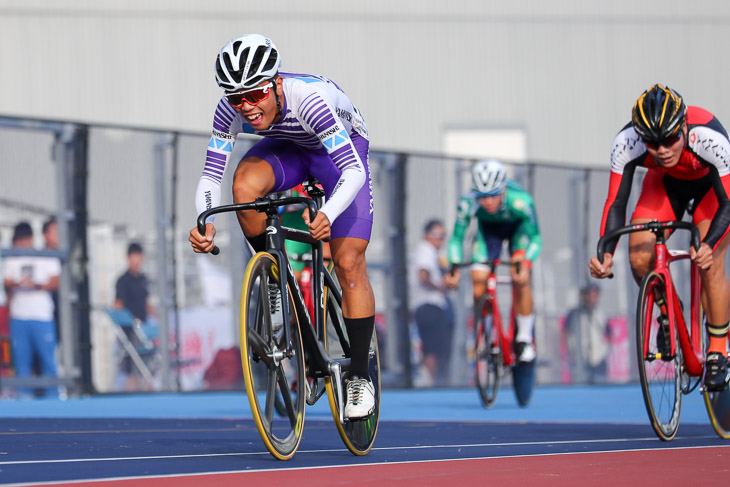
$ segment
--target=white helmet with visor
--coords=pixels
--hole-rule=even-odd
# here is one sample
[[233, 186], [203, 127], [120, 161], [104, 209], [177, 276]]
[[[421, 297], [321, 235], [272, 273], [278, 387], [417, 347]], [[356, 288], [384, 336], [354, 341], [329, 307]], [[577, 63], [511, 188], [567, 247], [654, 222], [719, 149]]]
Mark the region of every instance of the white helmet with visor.
[[220, 50], [215, 63], [216, 80], [219, 86], [228, 92], [233, 92], [253, 88], [263, 81], [271, 79], [277, 74], [281, 64], [281, 59], [273, 42], [267, 37], [257, 34], [247, 34], [230, 41]]
[[494, 159], [478, 161], [472, 168], [472, 190], [479, 196], [494, 196], [503, 192], [506, 185], [506, 171], [502, 163]]

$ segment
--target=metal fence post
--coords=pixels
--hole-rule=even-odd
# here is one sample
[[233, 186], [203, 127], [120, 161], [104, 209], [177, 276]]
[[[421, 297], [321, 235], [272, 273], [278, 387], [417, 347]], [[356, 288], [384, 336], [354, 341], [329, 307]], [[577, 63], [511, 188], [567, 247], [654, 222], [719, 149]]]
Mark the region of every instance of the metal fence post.
[[393, 322], [388, 325], [397, 337], [397, 343], [396, 353], [401, 362], [402, 369], [398, 380], [400, 386], [412, 387], [411, 346], [409, 328], [408, 293], [408, 286], [406, 256], [406, 203], [406, 180], [408, 156], [404, 154], [399, 154], [394, 158], [388, 158], [386, 166], [389, 177], [389, 227], [388, 236], [390, 241], [391, 257], [391, 267], [389, 275], [389, 280], [392, 287], [390, 295]]
[[173, 148], [174, 136], [168, 133], [160, 133], [155, 148], [155, 184], [157, 189], [156, 194], [156, 216], [158, 236], [157, 241], [157, 285], [159, 300], [159, 310], [158, 314], [161, 357], [161, 388], [165, 391], [173, 390], [174, 386], [171, 380], [170, 367], [170, 352], [169, 319], [171, 308], [171, 301], [174, 291], [170, 286], [173, 282], [170, 261], [170, 238], [173, 234], [171, 226], [171, 205], [168, 196], [168, 152]]
[[[88, 126], [67, 124], [57, 133], [54, 157], [59, 165], [59, 170], [65, 177], [67, 192], [58, 197], [63, 200], [62, 213], [68, 216], [67, 244], [69, 251], [69, 276], [71, 287], [71, 300], [63, 300], [66, 311], [61, 316], [62, 324], [67, 333], [63, 344], [66, 356], [61, 356], [67, 361], [71, 353], [75, 353], [78, 358], [74, 361], [80, 369], [79, 391], [85, 394], [95, 392], [92, 376], [92, 356], [89, 279], [88, 274], [88, 237], [87, 233], [88, 219], [87, 185], [88, 181]], [[73, 369], [70, 364], [62, 362], [66, 373], [76, 377], [79, 371]], [[75, 324], [76, 332], [76, 340], [68, 340], [71, 329]], [[65, 218], [61, 225], [67, 222]]]
[[[59, 182], [57, 200], [57, 222], [59, 242], [64, 249], [72, 250], [72, 238], [71, 227], [73, 223], [74, 215], [70, 202], [72, 185], [71, 176], [73, 172], [70, 158], [66, 156], [66, 145], [73, 140], [75, 128], [72, 124], [66, 124], [57, 131], [52, 156], [56, 169], [56, 178]], [[78, 365], [74, 360], [78, 352], [77, 344], [78, 342], [74, 333], [76, 329], [72, 321], [73, 317], [72, 304], [76, 302], [76, 293], [73, 287], [73, 280], [70, 272], [62, 272], [60, 277], [58, 307], [59, 324], [60, 362], [63, 373], [66, 377], [77, 377], [81, 374]], [[70, 267], [69, 261], [67, 258], [62, 264], [67, 271]]]

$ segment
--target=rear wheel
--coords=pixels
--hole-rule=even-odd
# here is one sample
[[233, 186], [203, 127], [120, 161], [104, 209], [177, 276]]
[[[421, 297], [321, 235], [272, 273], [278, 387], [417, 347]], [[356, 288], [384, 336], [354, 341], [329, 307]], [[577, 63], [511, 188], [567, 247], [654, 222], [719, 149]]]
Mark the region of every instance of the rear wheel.
[[491, 408], [495, 402], [499, 388], [503, 369], [503, 356], [497, 331], [495, 326], [490, 297], [486, 295], [480, 299], [475, 307], [474, 319], [475, 329], [475, 382], [478, 393], [484, 407]]
[[[721, 391], [710, 392], [704, 389], [702, 394], [708, 415], [713, 428], [722, 439], [730, 439], [730, 386]], [[710, 340], [704, 340], [703, 348], [706, 357]], [[705, 326], [701, 326], [703, 339], [706, 338]], [[703, 325], [706, 325], [706, 318], [703, 313]]]
[[[380, 398], [381, 385], [380, 380], [380, 365], [376, 331], [374, 328], [370, 343], [369, 376], [375, 391], [375, 409], [372, 415], [361, 420], [346, 421], [340, 422], [340, 408], [344, 406], [344, 398], [339, 398], [339, 393], [331, 377], [325, 377], [325, 384], [331, 412], [342, 441], [351, 452], [356, 455], [366, 455], [372, 447], [376, 436], [379, 422]], [[349, 341], [340, 304], [329, 287], [324, 288], [326, 312], [325, 317], [325, 347], [330, 359], [337, 360], [346, 363], [350, 356], [350, 350]], [[337, 288], [337, 293], [341, 295], [341, 289], [334, 271], [330, 271]]]
[[659, 438], [666, 441], [673, 439], [678, 429], [680, 416], [682, 393], [682, 354], [675, 328], [675, 340], [677, 344], [674, 356], [670, 355], [669, 345], [670, 339], [668, 326], [660, 324], [666, 320], [666, 311], [663, 312], [657, 302], [667, 303], [664, 279], [660, 274], [652, 271], [645, 275], [641, 283], [637, 306], [636, 329], [637, 358], [642, 391], [646, 408], [651, 424]]
[[[289, 296], [289, 325], [291, 333], [291, 351], [288, 350], [283, 327], [275, 327], [272, 323], [271, 306], [277, 301], [270, 299], [269, 284], [279, 285], [280, 274], [278, 265], [271, 254], [260, 252], [252, 257], [247, 266], [242, 288], [240, 322], [240, 338], [242, 365], [247, 394], [256, 427], [267, 449], [277, 459], [286, 460], [293, 456], [301, 441], [305, 410], [305, 395], [292, 392], [291, 383], [305, 384], [305, 365], [300, 331], [290, 291]], [[275, 417], [274, 412], [278, 401], [282, 418]]]
[[535, 374], [535, 361], [528, 363], [517, 363], [512, 368], [512, 377], [515, 396], [520, 406], [525, 407], [529, 404], [534, 386]]

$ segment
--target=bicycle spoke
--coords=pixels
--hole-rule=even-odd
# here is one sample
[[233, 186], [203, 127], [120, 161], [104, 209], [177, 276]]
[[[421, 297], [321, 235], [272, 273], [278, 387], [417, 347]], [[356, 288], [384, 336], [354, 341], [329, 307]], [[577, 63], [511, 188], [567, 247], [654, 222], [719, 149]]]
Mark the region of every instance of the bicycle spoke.
[[294, 426], [296, 422], [296, 413], [294, 409], [292, 397], [292, 391], [283, 368], [280, 364], [277, 368], [277, 384], [286, 409], [287, 415], [291, 425]]
[[277, 375], [275, 367], [268, 370], [267, 387], [265, 393], [265, 416], [270, 425], [273, 421], [273, 418], [275, 410], [274, 405], [276, 395]]
[[272, 363], [271, 358], [271, 347], [266, 342], [264, 338], [252, 330], [248, 330], [247, 336], [249, 345], [256, 354], [258, 359], [259, 359], [268, 367], [270, 367]]

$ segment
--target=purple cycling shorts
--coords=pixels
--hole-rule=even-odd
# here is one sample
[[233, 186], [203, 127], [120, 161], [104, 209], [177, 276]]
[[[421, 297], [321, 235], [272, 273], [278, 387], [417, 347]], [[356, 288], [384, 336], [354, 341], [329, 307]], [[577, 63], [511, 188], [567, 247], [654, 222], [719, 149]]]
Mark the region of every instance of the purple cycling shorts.
[[[252, 156], [265, 160], [272, 168], [275, 176], [275, 183], [272, 192], [284, 191], [295, 187], [312, 176], [322, 184], [328, 199], [340, 177], [341, 173], [324, 148], [314, 149], [303, 148], [290, 141], [264, 138], [248, 150], [244, 158]], [[368, 141], [361, 137], [352, 136], [352, 140], [365, 167], [366, 173], [366, 181], [351, 204], [336, 219], [331, 228], [331, 238], [350, 237], [359, 238], [370, 241], [373, 222], [373, 207], [372, 184], [368, 160]]]

